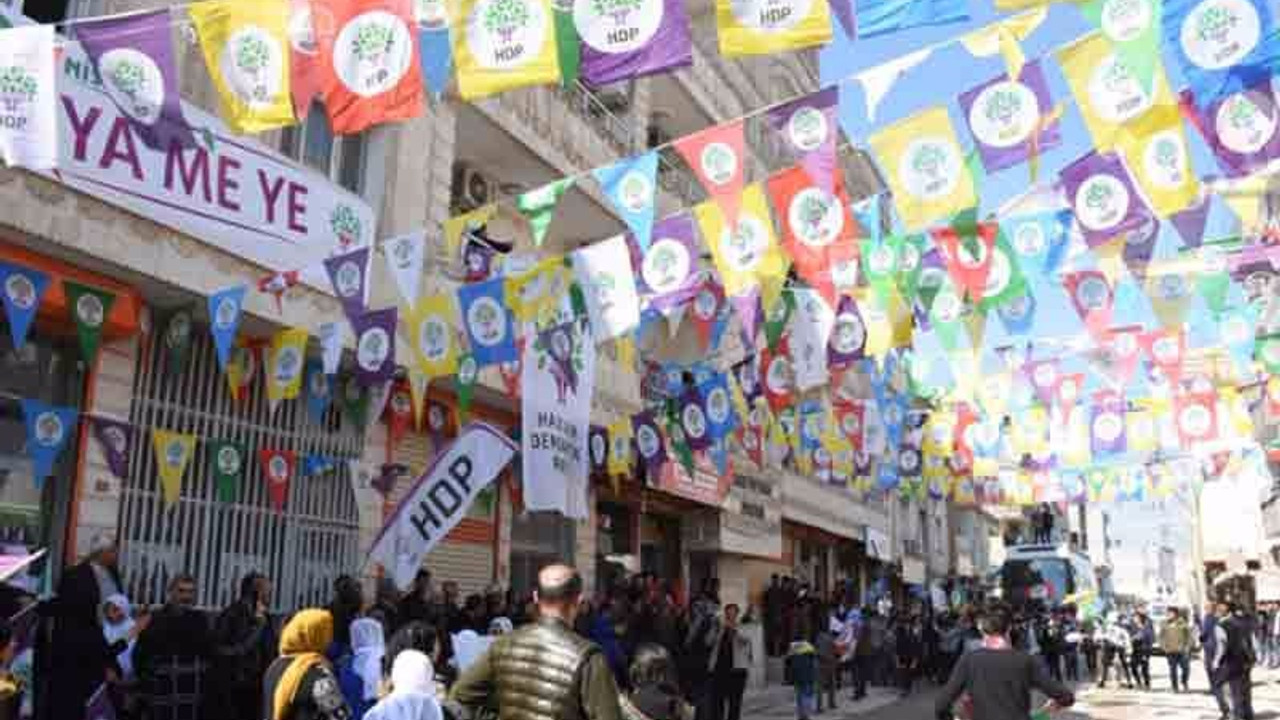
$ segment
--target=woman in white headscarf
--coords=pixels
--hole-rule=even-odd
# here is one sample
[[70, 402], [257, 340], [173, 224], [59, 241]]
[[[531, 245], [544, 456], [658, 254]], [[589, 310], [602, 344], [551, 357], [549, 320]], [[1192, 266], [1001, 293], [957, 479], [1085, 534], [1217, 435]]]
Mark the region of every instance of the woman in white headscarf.
[[390, 679], [390, 692], [366, 714], [365, 720], [443, 720], [443, 715], [437, 697], [432, 663], [426, 655], [416, 650], [406, 650], [399, 653], [393, 662]]
[[142, 629], [132, 616], [131, 604], [126, 596], [117, 593], [109, 596], [103, 601], [101, 609], [103, 630], [104, 637], [119, 666], [122, 680], [127, 682], [133, 679], [132, 653], [136, 639]]
[[342, 692], [352, 710], [352, 720], [360, 720], [377, 699], [381, 676], [381, 664], [385, 649], [384, 633], [381, 623], [374, 619], [365, 617], [353, 620], [350, 625], [352, 653], [340, 662], [338, 677]]

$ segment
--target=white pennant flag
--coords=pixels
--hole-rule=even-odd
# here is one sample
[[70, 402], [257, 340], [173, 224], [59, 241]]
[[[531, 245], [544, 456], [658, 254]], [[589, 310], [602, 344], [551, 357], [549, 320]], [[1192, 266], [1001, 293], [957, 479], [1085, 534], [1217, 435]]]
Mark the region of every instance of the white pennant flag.
[[0, 154], [7, 166], [40, 169], [55, 168], [58, 156], [54, 47], [54, 25], [32, 25], [0, 30]]
[[395, 237], [384, 241], [383, 248], [388, 268], [407, 307], [412, 308], [417, 302], [425, 257], [425, 249], [426, 245], [424, 232], [416, 232]]
[[795, 311], [791, 323], [791, 349], [796, 389], [804, 390], [826, 384], [828, 379], [828, 343], [835, 321], [835, 314], [818, 291], [798, 288], [793, 290], [795, 298]]
[[903, 74], [927, 60], [932, 53], [932, 48], [926, 47], [865, 70], [855, 76], [856, 80], [863, 86], [867, 108], [868, 121], [875, 122], [879, 105], [892, 87]]
[[628, 247], [624, 236], [619, 235], [575, 251], [571, 256], [575, 278], [583, 290], [594, 341], [600, 342], [620, 336], [633, 330], [640, 320], [639, 301]]
[[323, 370], [326, 375], [336, 375], [339, 369], [343, 346], [343, 336], [342, 325], [338, 322], [327, 322], [319, 325], [316, 333], [321, 342]]

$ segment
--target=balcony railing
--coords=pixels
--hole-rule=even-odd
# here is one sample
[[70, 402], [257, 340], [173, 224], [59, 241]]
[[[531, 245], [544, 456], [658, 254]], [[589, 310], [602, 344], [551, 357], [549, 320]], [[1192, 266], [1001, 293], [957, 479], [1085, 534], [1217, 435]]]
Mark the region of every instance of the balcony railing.
[[633, 151], [637, 134], [633, 122], [628, 118], [621, 117], [613, 111], [594, 93], [578, 80], [572, 85], [566, 88], [557, 88], [555, 92], [581, 118], [593, 126], [610, 142], [620, 154], [628, 154]]

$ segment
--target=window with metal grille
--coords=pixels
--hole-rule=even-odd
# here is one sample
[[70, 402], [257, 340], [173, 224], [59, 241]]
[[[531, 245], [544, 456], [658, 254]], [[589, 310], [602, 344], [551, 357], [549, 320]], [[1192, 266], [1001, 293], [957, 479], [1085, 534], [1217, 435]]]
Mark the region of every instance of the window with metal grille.
[[[197, 580], [199, 605], [206, 608], [222, 607], [234, 598], [240, 578], [252, 570], [267, 574], [274, 586], [273, 609], [285, 611], [328, 603], [334, 577], [358, 571], [358, 514], [345, 460], [361, 453], [364, 431], [352, 426], [331, 403], [321, 422], [309, 417], [304, 400], [284, 400], [272, 414], [260, 371], [238, 403], [232, 399], [206, 328], [195, 328], [188, 363], [180, 374], [166, 373], [164, 348], [160, 333], [142, 345], [134, 378], [131, 418], [135, 433], [120, 514], [121, 565], [130, 598], [139, 603], [162, 603], [166, 583], [177, 573], [191, 573]], [[196, 450], [184, 474], [179, 500], [170, 508], [163, 502], [151, 436], [153, 427], [197, 435]], [[218, 501], [210, 455], [211, 439], [239, 442], [246, 452], [235, 502]], [[258, 456], [261, 449], [292, 451], [298, 457], [283, 512], [273, 510]], [[337, 459], [333, 471], [312, 477], [300, 477], [303, 457], [311, 453]]]

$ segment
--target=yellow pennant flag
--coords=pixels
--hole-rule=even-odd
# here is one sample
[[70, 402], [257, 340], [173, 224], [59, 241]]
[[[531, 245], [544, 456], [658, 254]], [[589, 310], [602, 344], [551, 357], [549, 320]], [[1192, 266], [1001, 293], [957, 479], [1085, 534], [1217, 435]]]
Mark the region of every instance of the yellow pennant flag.
[[459, 19], [451, 34], [459, 95], [469, 101], [520, 87], [557, 83], [560, 79], [560, 68], [556, 42], [554, 13], [551, 0], [449, 0], [449, 17]]
[[632, 425], [629, 417], [622, 416], [608, 426], [608, 432], [610, 444], [607, 463], [607, 472], [611, 477], [624, 476], [629, 476], [631, 471], [632, 449]]
[[1142, 117], [1154, 107], [1175, 104], [1162, 68], [1157, 64], [1151, 89], [1146, 88], [1133, 71], [1118, 55], [1104, 36], [1096, 31], [1058, 51], [1059, 62], [1097, 149], [1109, 152], [1121, 139], [1121, 130], [1125, 125]]
[[308, 334], [306, 328], [289, 328], [278, 332], [273, 336], [267, 364], [267, 392], [270, 405], [273, 409], [282, 399], [296, 399], [301, 386]]
[[899, 216], [909, 232], [919, 231], [939, 219], [949, 217], [976, 205], [976, 196], [971, 175], [945, 107], [938, 106], [923, 111], [878, 131], [870, 137], [869, 143], [889, 184]]
[[467, 232], [485, 226], [496, 214], [498, 208], [496, 204], [491, 203], [481, 207], [447, 219], [443, 224], [447, 255], [449, 260], [453, 260], [459, 250], [463, 235]]
[[1192, 304], [1198, 295], [1193, 284], [1198, 263], [1183, 261], [1168, 261], [1149, 265], [1145, 280], [1145, 290], [1154, 312], [1162, 327], [1172, 330], [1180, 329]]
[[1158, 447], [1159, 431], [1155, 415], [1144, 400], [1140, 399], [1133, 402], [1138, 406], [1126, 413], [1125, 421], [1126, 427], [1126, 441], [1130, 452], [1141, 453], [1154, 451]]
[[768, 54], [817, 46], [830, 42], [832, 38], [830, 12], [827, 0], [715, 0], [720, 53], [727, 57]]
[[458, 339], [455, 331], [458, 321], [458, 315], [452, 294], [437, 294], [423, 297], [405, 316], [408, 337], [413, 347], [413, 354], [419, 370], [429, 383], [432, 378], [451, 375], [457, 371], [459, 355]]
[[555, 316], [568, 295], [570, 280], [569, 268], [565, 267], [564, 256], [555, 256], [541, 261], [525, 272], [508, 275], [504, 282], [504, 297], [516, 321], [522, 326], [527, 323], [534, 323], [540, 326], [554, 323]]
[[181, 485], [185, 469], [194, 453], [196, 437], [191, 434], [179, 433], [156, 428], [152, 431], [155, 456], [160, 477], [162, 494], [165, 505], [170, 508], [179, 501], [181, 489]]
[[1227, 439], [1244, 439], [1254, 437], [1254, 424], [1245, 400], [1234, 387], [1223, 387], [1220, 391], [1220, 395], [1225, 417], [1224, 427], [1229, 431]]
[[1119, 149], [1156, 214], [1165, 217], [1185, 209], [1200, 197], [1200, 184], [1191, 162], [1190, 152], [1179, 108], [1174, 105], [1157, 105], [1141, 117], [1129, 123], [1120, 135]]
[[766, 285], [772, 297], [764, 295], [765, 307], [772, 307], [789, 268], [790, 261], [777, 242], [762, 185], [757, 183], [743, 189], [736, 231], [730, 233], [718, 204], [710, 200], [694, 207], [694, 213], [721, 278], [726, 296], [735, 298], [756, 285]]
[[239, 134], [259, 132], [293, 124], [294, 117], [290, 84], [290, 64], [288, 31], [290, 8], [288, 0], [255, 0], [251, 2], [236, 0], [216, 0], [189, 4], [187, 11], [195, 27], [208, 70], [221, 101], [223, 119], [232, 130]]
[[1048, 14], [1048, 7], [1042, 7], [984, 27], [962, 36], [960, 40], [964, 47], [975, 57], [990, 57], [998, 53], [1003, 57], [1009, 77], [1018, 78], [1025, 63], [1025, 55], [1022, 50], [1020, 43], [1043, 23]]

